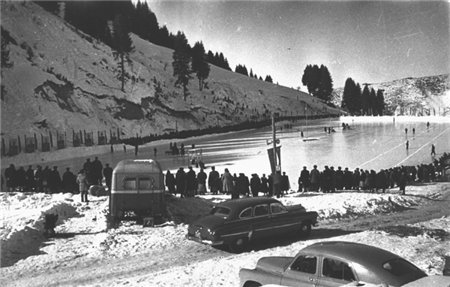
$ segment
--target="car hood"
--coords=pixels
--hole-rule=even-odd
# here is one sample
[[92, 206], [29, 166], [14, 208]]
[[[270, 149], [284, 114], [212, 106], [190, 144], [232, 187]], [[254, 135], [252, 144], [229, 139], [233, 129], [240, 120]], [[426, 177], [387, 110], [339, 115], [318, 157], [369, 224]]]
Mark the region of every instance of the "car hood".
[[199, 226], [204, 227], [209, 229], [213, 229], [219, 226], [224, 224], [226, 220], [225, 218], [214, 215], [208, 215], [206, 216], [201, 218], [190, 224], [193, 226]]
[[262, 257], [257, 263], [256, 268], [262, 270], [269, 272], [278, 273], [283, 273], [286, 267], [292, 262], [293, 258], [294, 257]]

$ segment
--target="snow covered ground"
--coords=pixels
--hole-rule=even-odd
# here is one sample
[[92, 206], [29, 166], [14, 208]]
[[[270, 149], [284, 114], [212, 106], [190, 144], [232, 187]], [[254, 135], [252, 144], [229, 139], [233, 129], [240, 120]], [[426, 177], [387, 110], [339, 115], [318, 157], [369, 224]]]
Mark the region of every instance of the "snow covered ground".
[[[213, 254], [216, 249], [189, 241], [185, 237], [188, 224], [171, 222], [155, 228], [145, 228], [132, 222], [126, 222], [116, 230], [106, 230], [105, 213], [108, 207], [107, 197], [92, 197], [88, 205], [81, 203], [79, 195], [64, 194], [2, 193], [1, 197], [2, 223], [0, 234], [2, 253], [2, 266], [7, 266], [0, 269], [0, 280], [10, 286], [42, 286], [47, 284], [113, 286], [238, 286], [239, 282], [238, 274], [240, 267], [253, 268], [260, 257], [276, 255], [283, 256], [292, 256], [303, 247], [321, 240], [344, 240], [374, 245], [391, 251], [411, 261], [430, 274], [442, 274], [444, 255], [450, 256], [449, 240], [450, 226], [450, 217], [444, 217], [409, 226], [410, 230], [422, 230], [417, 233], [404, 234], [374, 229], [326, 238], [314, 238], [314, 229], [311, 240], [297, 241], [285, 246], [274, 247], [240, 254], [221, 253], [208, 259], [177, 265], [178, 258], [172, 258], [173, 262], [165, 262], [166, 266], [175, 266], [161, 269], [154, 268], [148, 272], [128, 273], [124, 275], [120, 271], [121, 265], [116, 266], [113, 274], [119, 272], [121, 276], [104, 276], [101, 281], [88, 281], [75, 283], [64, 277], [58, 282], [46, 282], [44, 278], [47, 272], [64, 274], [65, 270], [76, 270], [120, 258], [130, 258], [158, 251], [183, 250]], [[399, 195], [397, 189], [385, 194], [376, 194], [349, 192], [331, 194], [311, 193], [306, 194], [292, 193], [280, 200], [287, 205], [302, 204], [309, 210], [317, 210], [320, 216], [321, 223], [366, 215], [391, 213], [408, 208], [416, 208], [441, 198], [444, 192], [450, 190], [450, 183], [440, 183], [436, 185], [408, 186], [406, 196]], [[184, 214], [202, 214], [211, 205], [229, 198], [224, 196], [208, 195], [191, 199], [170, 198], [169, 205], [182, 204], [185, 208]], [[44, 213], [59, 213], [59, 219], [56, 238], [48, 239], [42, 236]], [[21, 276], [30, 273], [40, 274], [36, 280]], [[154, 264], [162, 263], [156, 257]], [[89, 270], [80, 272], [88, 272], [84, 275], [89, 278]]]

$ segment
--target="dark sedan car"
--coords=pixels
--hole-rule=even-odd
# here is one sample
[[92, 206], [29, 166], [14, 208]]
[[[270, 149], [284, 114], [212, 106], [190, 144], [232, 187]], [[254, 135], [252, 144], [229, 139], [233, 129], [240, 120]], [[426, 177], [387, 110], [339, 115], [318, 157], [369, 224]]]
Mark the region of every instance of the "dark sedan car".
[[255, 240], [274, 236], [288, 232], [298, 232], [306, 236], [311, 232], [311, 226], [317, 225], [317, 218], [318, 214], [315, 212], [307, 212], [304, 207], [300, 205], [290, 206], [285, 206], [276, 199], [264, 197], [257, 197], [255, 198], [246, 198], [231, 200], [219, 204], [212, 209], [209, 215], [202, 218], [189, 225], [187, 238], [200, 242], [216, 246], [221, 245], [229, 246], [231, 250], [237, 252], [242, 251], [248, 242]]
[[303, 249], [294, 257], [264, 257], [259, 260], [255, 269], [241, 269], [239, 276], [242, 287], [254, 287], [269, 284], [276, 284], [286, 286], [308, 287], [312, 286], [321, 287], [342, 286], [348, 284], [352, 286], [373, 286], [373, 284], [384, 286], [401, 286], [405, 284], [427, 276], [422, 270], [399, 256], [385, 250], [371, 246], [357, 243], [337, 241], [330, 241], [313, 244]]

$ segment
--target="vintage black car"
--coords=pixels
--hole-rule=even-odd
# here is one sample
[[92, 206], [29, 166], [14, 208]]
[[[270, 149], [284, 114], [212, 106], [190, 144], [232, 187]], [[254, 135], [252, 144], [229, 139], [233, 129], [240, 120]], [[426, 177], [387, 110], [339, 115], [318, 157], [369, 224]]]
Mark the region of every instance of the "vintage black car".
[[263, 238], [272, 237], [288, 232], [297, 232], [301, 235], [305, 236], [309, 235], [311, 231], [311, 227], [317, 225], [317, 212], [307, 212], [303, 206], [299, 205], [289, 206], [285, 206], [276, 199], [264, 197], [255, 197], [230, 200], [224, 202], [213, 207], [209, 215], [202, 218], [189, 225], [188, 230], [187, 238], [203, 243], [215, 246], [220, 245], [228, 246], [233, 252], [240, 252], [251, 241]]
[[[255, 269], [241, 269], [239, 275], [242, 287], [253, 287], [271, 284], [286, 286], [307, 287], [313, 286], [322, 287], [347, 286], [401, 286], [427, 276], [422, 270], [399, 256], [382, 249], [364, 244], [340, 241], [330, 241], [313, 244], [303, 249], [294, 257], [264, 257], [259, 259]], [[426, 287], [435, 285], [422, 285]]]

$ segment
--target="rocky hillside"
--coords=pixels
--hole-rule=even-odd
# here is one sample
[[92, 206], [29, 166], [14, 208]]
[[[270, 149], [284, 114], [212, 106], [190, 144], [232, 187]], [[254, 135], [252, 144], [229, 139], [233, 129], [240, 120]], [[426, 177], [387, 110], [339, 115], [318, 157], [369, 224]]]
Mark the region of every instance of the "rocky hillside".
[[6, 40], [9, 53], [9, 66], [2, 65], [1, 132], [3, 138], [52, 132], [65, 132], [71, 135], [73, 131], [100, 131], [119, 130], [124, 138], [138, 135], [160, 134], [178, 129], [184, 130], [236, 124], [244, 121], [261, 119], [274, 111], [287, 115], [303, 114], [307, 105], [309, 114], [338, 114], [339, 110], [329, 108], [306, 94], [292, 89], [260, 81], [213, 66], [205, 90], [199, 91], [197, 79], [192, 79], [189, 85], [190, 96], [184, 102], [181, 89], [175, 87], [172, 66], [172, 50], [154, 45], [132, 35], [134, 50], [126, 67], [128, 74], [124, 93], [118, 78], [118, 65], [111, 48], [77, 30], [62, 19], [47, 12], [32, 2], [3, 2], [1, 6], [2, 37]]
[[[394, 81], [381, 83], [369, 83], [369, 87], [373, 88], [376, 90], [380, 89], [384, 90], [385, 101], [387, 108], [387, 113], [391, 114], [412, 115], [441, 115], [450, 116], [450, 75], [442, 75], [414, 78], [411, 77]], [[339, 107], [342, 99], [343, 88], [339, 88], [334, 91], [335, 95], [335, 102]]]

